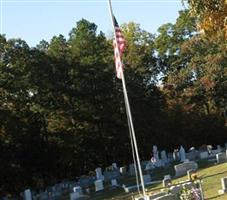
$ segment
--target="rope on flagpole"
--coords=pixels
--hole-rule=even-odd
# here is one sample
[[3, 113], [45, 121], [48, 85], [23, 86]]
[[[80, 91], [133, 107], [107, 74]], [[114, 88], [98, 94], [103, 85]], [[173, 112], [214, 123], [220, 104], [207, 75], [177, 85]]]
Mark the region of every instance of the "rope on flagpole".
[[[143, 176], [141, 167], [140, 163], [140, 159], [139, 157], [137, 144], [135, 135], [134, 128], [132, 120], [131, 112], [128, 98], [127, 93], [127, 92], [124, 75], [122, 66], [122, 62], [120, 60], [120, 66], [122, 70], [121, 72], [122, 78], [122, 83], [124, 96], [125, 102], [126, 110], [128, 113], [128, 119], [130, 126], [132, 135], [132, 139], [134, 144], [135, 153], [138, 167], [142, 189], [144, 198], [146, 198], [146, 194], [144, 184]], [[114, 21], [113, 12], [111, 2], [111, 0], [109, 0], [109, 9], [112, 21], [113, 28], [114, 32], [114, 35], [116, 43], [117, 43], [117, 39], [115, 30]], [[120, 56], [119, 48], [117, 48], [118, 53]]]

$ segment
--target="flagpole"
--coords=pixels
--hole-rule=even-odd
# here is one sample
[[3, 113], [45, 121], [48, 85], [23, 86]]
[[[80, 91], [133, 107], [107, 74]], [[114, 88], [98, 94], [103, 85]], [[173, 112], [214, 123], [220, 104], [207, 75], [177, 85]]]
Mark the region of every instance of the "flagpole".
[[[128, 113], [128, 117], [129, 123], [131, 127], [132, 136], [135, 150], [136, 158], [139, 172], [141, 183], [143, 194], [144, 198], [146, 198], [146, 194], [144, 184], [143, 176], [138, 151], [137, 143], [135, 135], [134, 127], [133, 125], [131, 113], [130, 106], [127, 93], [125, 81], [123, 70], [122, 62], [120, 60], [120, 67], [122, 70], [121, 76], [124, 96], [125, 100], [125, 103], [126, 109]], [[113, 11], [111, 3], [111, 0], [109, 0], [109, 7], [110, 15], [112, 20], [112, 24], [114, 32], [114, 37], [117, 44], [117, 38], [115, 30], [114, 22]], [[119, 48], [117, 48], [118, 53], [120, 56]]]

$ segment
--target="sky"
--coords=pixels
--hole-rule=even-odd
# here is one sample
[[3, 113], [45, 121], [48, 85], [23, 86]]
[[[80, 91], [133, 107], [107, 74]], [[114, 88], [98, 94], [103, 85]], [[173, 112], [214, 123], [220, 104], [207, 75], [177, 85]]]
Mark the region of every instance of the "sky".
[[[95, 23], [98, 27], [98, 31], [103, 31], [107, 36], [111, 34], [112, 30], [112, 26], [108, 6], [108, 0], [30, 0], [0, 0], [0, 17], [1, 17], [0, 21], [1, 33], [6, 34], [6, 38], [20, 38], [26, 41], [31, 46], [35, 46], [43, 39], [49, 41], [55, 35], [63, 34], [68, 39], [68, 34], [72, 28], [76, 26], [76, 22], [83, 18]], [[184, 9], [180, 0], [112, 0], [113, 10], [119, 24], [126, 23], [132, 21], [141, 25], [141, 28], [152, 33], [157, 33], [157, 29], [163, 24], [169, 22], [174, 23], [178, 15], [178, 11]]]

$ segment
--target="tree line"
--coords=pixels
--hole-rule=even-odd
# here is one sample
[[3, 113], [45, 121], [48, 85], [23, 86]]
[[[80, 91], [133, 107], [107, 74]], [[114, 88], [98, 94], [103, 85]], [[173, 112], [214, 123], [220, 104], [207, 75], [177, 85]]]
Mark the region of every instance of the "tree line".
[[[43, 40], [35, 47], [30, 47], [23, 39], [7, 39], [5, 35], [0, 35], [0, 172], [0, 196], [10, 193], [15, 194], [27, 187], [42, 188], [55, 183], [64, 179], [71, 179], [83, 174], [88, 174], [98, 166], [105, 167], [116, 161], [120, 165], [126, 165], [132, 162], [131, 148], [126, 117], [121, 81], [115, 77], [112, 41], [101, 32], [97, 34], [97, 25], [82, 18], [69, 33], [69, 40], [62, 35], [52, 37], [50, 42]], [[207, 10], [214, 14], [214, 21], [218, 14], [223, 18], [223, 10], [224, 0], [219, 11], [213, 1], [189, 1], [189, 10], [180, 11], [175, 24], [168, 23], [161, 26], [156, 35], [141, 29], [139, 24], [133, 22], [120, 26], [127, 42], [126, 50], [123, 56], [125, 76], [141, 160], [148, 160], [154, 144], [163, 149], [171, 151], [181, 145], [187, 148], [192, 146], [197, 147], [204, 144], [224, 144], [227, 140], [226, 130], [227, 90], [227, 33], [226, 24], [222, 24], [219, 16], [218, 23], [205, 24], [204, 20], [207, 16]]]

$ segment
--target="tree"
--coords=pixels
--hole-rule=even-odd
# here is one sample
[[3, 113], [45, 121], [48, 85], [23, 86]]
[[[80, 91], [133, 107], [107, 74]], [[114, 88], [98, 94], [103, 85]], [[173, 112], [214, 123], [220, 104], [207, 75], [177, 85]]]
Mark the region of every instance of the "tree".
[[227, 2], [224, 0], [187, 0], [188, 4], [189, 4], [189, 8], [192, 14], [198, 17], [199, 21], [198, 28], [203, 31], [207, 34], [211, 36], [211, 35], [215, 35], [219, 30], [223, 30], [226, 26], [226, 24]]

